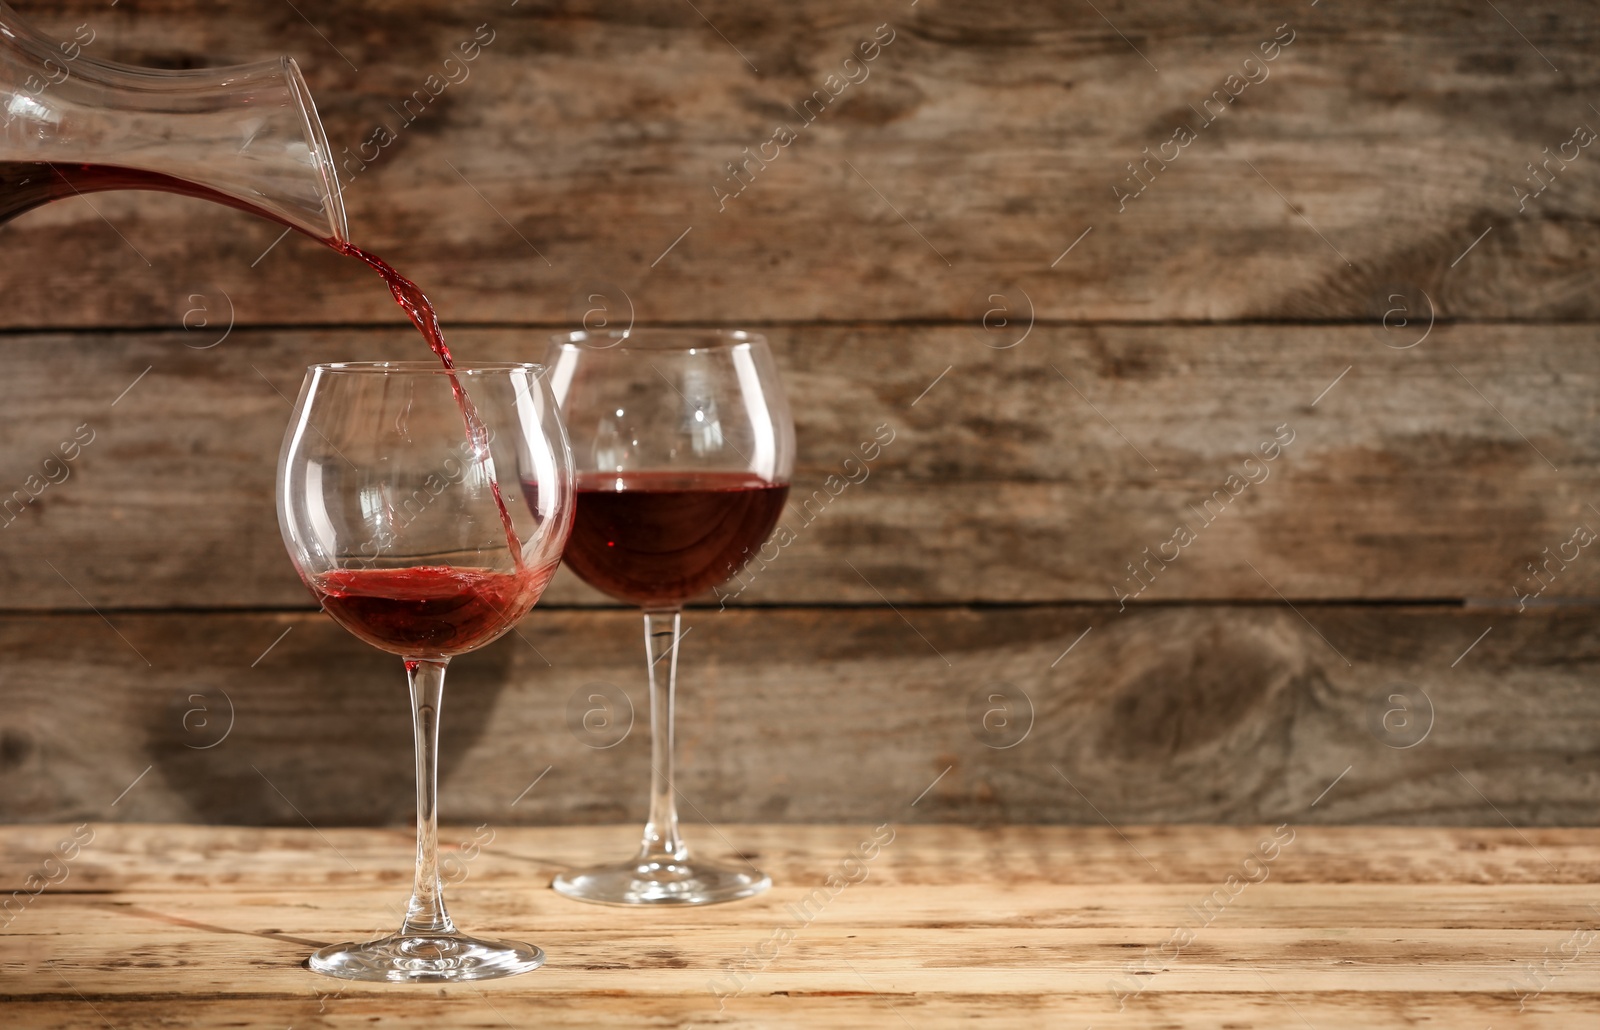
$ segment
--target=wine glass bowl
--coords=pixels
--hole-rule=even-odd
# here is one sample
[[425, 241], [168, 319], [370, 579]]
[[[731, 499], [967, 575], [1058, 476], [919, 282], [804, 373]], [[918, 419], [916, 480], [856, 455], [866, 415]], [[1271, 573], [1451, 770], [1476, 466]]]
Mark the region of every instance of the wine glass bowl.
[[755, 867], [732, 868], [694, 858], [679, 834], [673, 778], [673, 720], [682, 605], [734, 577], [772, 532], [787, 500], [794, 450], [793, 428], [778, 371], [765, 340], [757, 334], [717, 330], [653, 329], [612, 333], [575, 332], [554, 338], [548, 360], [551, 384], [573, 442], [577, 481], [575, 521], [564, 560], [588, 584], [643, 611], [652, 720], [652, 777], [650, 815], [638, 854], [632, 860], [564, 873], [552, 884], [559, 893], [580, 900], [611, 904], [704, 904], [751, 896], [771, 885]]
[[[317, 364], [308, 370], [280, 455], [278, 486], [280, 529], [298, 574], [333, 619], [365, 642], [404, 659], [413, 702], [418, 788], [418, 862], [412, 897], [402, 929], [387, 938], [320, 949], [307, 960], [311, 970], [346, 979], [428, 982], [486, 979], [537, 969], [544, 953], [528, 944], [475, 939], [458, 931], [445, 910], [437, 865], [436, 779], [439, 713], [446, 669], [451, 658], [486, 645], [510, 630], [533, 606], [555, 572], [569, 531], [574, 506], [571, 454], [543, 368], [524, 363], [447, 368], [432, 362]], [[501, 490], [502, 479], [521, 488]]]

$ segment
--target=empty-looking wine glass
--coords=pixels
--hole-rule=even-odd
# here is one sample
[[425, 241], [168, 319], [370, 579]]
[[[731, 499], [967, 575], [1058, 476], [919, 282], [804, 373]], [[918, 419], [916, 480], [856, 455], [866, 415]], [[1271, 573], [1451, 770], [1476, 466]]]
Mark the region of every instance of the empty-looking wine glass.
[[739, 870], [692, 858], [679, 833], [673, 782], [673, 712], [683, 603], [733, 578], [772, 531], [785, 505], [793, 463], [794, 433], [777, 368], [764, 339], [755, 334], [709, 330], [638, 330], [611, 334], [576, 333], [555, 338], [549, 358], [551, 384], [572, 437], [578, 475], [577, 514], [565, 557], [569, 567], [598, 590], [643, 609], [652, 727], [652, 776], [649, 819], [638, 854], [630, 861], [564, 873], [553, 884], [558, 892], [580, 900], [619, 904], [700, 904], [744, 898], [766, 889], [771, 881], [752, 867]]
[[524, 943], [479, 940], [458, 932], [445, 909], [437, 864], [436, 778], [439, 714], [446, 668], [452, 657], [486, 645], [506, 632], [534, 605], [556, 569], [569, 531], [573, 506], [572, 456], [542, 369], [530, 363], [461, 367], [450, 373], [436, 362], [315, 365], [308, 370], [281, 452], [278, 481], [279, 522], [288, 551], [303, 580], [334, 620], [362, 640], [405, 659], [413, 707], [418, 805], [415, 885], [404, 924], [396, 934], [365, 943], [344, 943], [316, 951], [307, 964], [317, 972], [352, 980], [455, 981], [505, 976], [537, 968], [544, 961], [541, 950]]

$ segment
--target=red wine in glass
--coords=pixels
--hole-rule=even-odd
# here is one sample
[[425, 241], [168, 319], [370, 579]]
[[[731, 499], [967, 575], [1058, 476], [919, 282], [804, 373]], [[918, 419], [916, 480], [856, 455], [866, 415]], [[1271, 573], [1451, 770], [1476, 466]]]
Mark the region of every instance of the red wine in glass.
[[477, 649], [501, 636], [528, 612], [541, 595], [559, 564], [553, 561], [539, 568], [523, 567], [513, 573], [449, 566], [422, 566], [392, 569], [337, 569], [312, 577], [308, 584], [326, 611], [349, 632], [381, 650], [414, 657], [450, 657]]
[[590, 584], [613, 598], [645, 608], [674, 608], [735, 576], [772, 532], [787, 500], [789, 485], [772, 483], [750, 473], [645, 471], [616, 474], [581, 472], [577, 484], [575, 520], [564, 557], [573, 571]]
[[[485, 941], [459, 932], [445, 910], [437, 860], [437, 781], [438, 727], [447, 667], [456, 656], [478, 649], [511, 629], [538, 599], [557, 566], [570, 526], [574, 487], [570, 453], [553, 393], [536, 366], [514, 363], [460, 368], [460, 379], [471, 379], [477, 410], [500, 444], [524, 456], [544, 517], [520, 509], [526, 498], [512, 493], [530, 550], [515, 561], [507, 553], [490, 505], [487, 456], [460, 458], [458, 397], [432, 362], [346, 362], [311, 366], [286, 431], [278, 478], [278, 515], [285, 546], [298, 573], [335, 621], [360, 639], [403, 660], [411, 691], [418, 791], [418, 849], [412, 897], [400, 932], [375, 940], [322, 947], [307, 960], [314, 973], [363, 981], [440, 982], [506, 976], [536, 968], [544, 958], [539, 949], [517, 942]], [[438, 473], [442, 456], [477, 471]], [[383, 541], [382, 553], [368, 557], [367, 544]], [[409, 425], [404, 435], [393, 430], [399, 418]], [[430, 498], [418, 508], [410, 503], [419, 495]], [[432, 479], [425, 495], [415, 486]]]
[[606, 594], [642, 608], [651, 726], [650, 810], [639, 849], [631, 859], [563, 872], [552, 886], [573, 899], [607, 904], [694, 905], [737, 900], [765, 891], [772, 881], [747, 860], [732, 866], [693, 855], [679, 829], [674, 781], [673, 728], [684, 602], [734, 577], [766, 540], [785, 508], [793, 466], [794, 434], [780, 375], [769, 346], [759, 334], [715, 329], [631, 329], [617, 334], [574, 333], [554, 339], [546, 361], [578, 466], [574, 521], [563, 558], [580, 577]]

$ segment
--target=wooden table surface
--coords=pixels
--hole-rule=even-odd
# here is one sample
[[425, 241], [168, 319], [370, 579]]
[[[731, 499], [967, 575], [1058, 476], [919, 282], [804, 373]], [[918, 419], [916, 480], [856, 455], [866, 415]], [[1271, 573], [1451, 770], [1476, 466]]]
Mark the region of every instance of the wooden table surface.
[[[624, 851], [633, 827], [446, 829], [442, 840], [488, 843], [446, 852], [452, 913], [467, 930], [527, 939], [547, 949], [547, 966], [521, 978], [468, 986], [357, 985], [316, 977], [300, 965], [313, 947], [394, 927], [409, 884], [410, 834], [404, 830], [287, 830], [103, 824], [77, 830], [82, 846], [71, 859], [74, 827], [33, 825], [0, 830], [0, 879], [12, 901], [0, 939], [0, 1023], [7, 1027], [306, 1026], [789, 1026], [1310, 1027], [1596, 1027], [1600, 1009], [1600, 830], [1362, 827], [1169, 827], [695, 826], [704, 852], [729, 858], [735, 845], [773, 875], [776, 887], [758, 900], [691, 910], [631, 911], [567, 902], [547, 887], [562, 866]], [[863, 844], [894, 834], [868, 862], [847, 862]], [[56, 882], [29, 896], [29, 874]]]

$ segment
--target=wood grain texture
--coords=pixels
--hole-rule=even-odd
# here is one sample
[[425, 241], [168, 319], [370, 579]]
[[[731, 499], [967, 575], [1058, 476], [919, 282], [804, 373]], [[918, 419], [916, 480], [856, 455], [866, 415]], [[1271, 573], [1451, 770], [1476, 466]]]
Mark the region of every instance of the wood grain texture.
[[[1359, 327], [1037, 327], [1019, 347], [998, 352], [964, 328], [787, 327], [771, 331], [797, 414], [800, 455], [787, 523], [797, 538], [749, 575], [733, 604], [1111, 600], [1149, 583], [1138, 602], [1206, 599], [1509, 598], [1543, 591], [1540, 601], [1600, 596], [1600, 561], [1569, 543], [1578, 526], [1600, 532], [1599, 356], [1589, 327], [1441, 326], [1418, 348], [1393, 352]], [[15, 609], [310, 606], [283, 552], [272, 501], [277, 452], [304, 366], [313, 360], [410, 357], [421, 345], [407, 331], [236, 330], [212, 350], [221, 327], [187, 332], [17, 336], [6, 346], [27, 356], [1, 384], [0, 499], [9, 498], [81, 424], [96, 434], [63, 481], [0, 531], [0, 606]], [[544, 335], [534, 330], [467, 330], [452, 336], [464, 360], [538, 359]], [[547, 597], [551, 603], [592, 605], [603, 600], [564, 571]], [[864, 472], [856, 454], [881, 425], [895, 436]], [[1258, 448], [1293, 437], [1275, 460], [1262, 461]], [[1196, 536], [1188, 547], [1171, 543], [1182, 526]]]
[[[1521, 5], [1508, 23], [1487, 6], [1410, 2], [1368, 7], [1161, 2], [1094, 10], [1089, 4], [926, 2], [910, 7], [828, 0], [778, 10], [722, 0], [665, 8], [624, 0], [579, 4], [338, 3], [300, 14], [286, 4], [23, 2], [18, 6], [58, 33], [92, 24], [95, 55], [176, 67], [294, 55], [305, 64], [332, 141], [352, 170], [347, 195], [355, 237], [425, 284], [448, 316], [459, 321], [576, 322], [595, 279], [616, 285], [642, 318], [661, 321], [981, 319], [993, 291], [1023, 290], [1042, 319], [1365, 319], [1393, 281], [1421, 286], [1449, 317], [1595, 318], [1592, 235], [1600, 198], [1587, 150], [1526, 210], [1512, 191], [1581, 124], [1600, 125], [1588, 104], [1600, 82], [1594, 12], [1569, 1]], [[363, 270], [304, 239], [285, 240], [263, 259], [277, 227], [173, 197], [109, 196], [44, 209], [2, 230], [8, 251], [33, 256], [0, 269], [0, 326], [172, 325], [194, 288], [229, 289], [244, 322], [347, 323], [397, 319], [388, 299]], [[795, 112], [883, 24], [894, 39], [812, 124]], [[492, 38], [461, 83], [446, 87], [418, 116], [401, 108], [481, 24]], [[1182, 124], [1199, 136], [1129, 205], [1112, 192]], [[783, 123], [799, 136], [726, 204], [712, 190]], [[1276, 35], [1293, 40], [1222, 115], [1197, 110]], [[380, 126], [393, 134], [387, 148], [369, 142]], [[1468, 260], [1454, 261], [1491, 225]]]
[[[905, 819], [998, 822], [1256, 821], [1595, 824], [1600, 773], [1592, 668], [1600, 562], [1547, 557], [1600, 520], [1594, 231], [1600, 194], [1587, 149], [1521, 211], [1512, 188], [1580, 125], [1598, 126], [1600, 20], [1583, 5], [1282, 5], [921, 3], [901, 9], [834, 0], [792, 6], [362, 2], [322, 6], [23, 0], [22, 10], [56, 32], [94, 26], [93, 55], [171, 68], [297, 55], [341, 154], [386, 125], [395, 139], [345, 184], [356, 237], [425, 284], [466, 360], [538, 359], [551, 327], [698, 322], [768, 326], [796, 404], [801, 449], [795, 511], [883, 423], [896, 442], [723, 611], [695, 612], [682, 735], [685, 793], [711, 822], [889, 819], [927, 788]], [[82, 426], [94, 439], [0, 538], [0, 817], [393, 825], [410, 818], [407, 717], [394, 664], [315, 617], [283, 554], [272, 506], [274, 459], [302, 367], [312, 360], [415, 356], [420, 346], [367, 270], [276, 226], [179, 198], [128, 194], [61, 202], [0, 227], [1, 502]], [[521, 635], [457, 664], [446, 727], [444, 812], [468, 822], [616, 822], [637, 819], [646, 769], [641, 727], [611, 749], [580, 729], [594, 696], [642, 707], [635, 622], [563, 573]], [[1194, 992], [1129, 1019], [1282, 1025], [1288, 997], [1334, 1022], [1499, 1025], [1477, 985], [1400, 980], [1417, 994], [1333, 998], [1310, 980], [1238, 986], [1247, 1008]], [[712, 186], [882, 23], [896, 32], [870, 69], [721, 211]], [[1138, 198], [1118, 205], [1130, 170], [1285, 24], [1295, 40]], [[793, 988], [838, 1024], [896, 1017], [831, 968]], [[415, 120], [398, 109], [475, 32], [483, 53]], [[1104, 1013], [1040, 988], [1025, 1001], [1041, 1022], [1115, 1025]], [[307, 1019], [266, 998], [205, 1012], [170, 998], [176, 1018]], [[1281, 426], [1295, 437], [1259, 484], [1228, 486]], [[28, 1002], [45, 1025], [82, 1015], [66, 997]], [[749, 1021], [783, 1023], [792, 998], [755, 999]], [[136, 1025], [152, 1008], [108, 993], [97, 1005]], [[1153, 560], [1181, 525], [1196, 536], [1170, 564]], [[929, 963], [895, 1004], [940, 991]], [[585, 1022], [584, 1000], [561, 996], [550, 1018]], [[960, 959], [1006, 951], [987, 938]]]
[[[121, 1028], [227, 1022], [250, 1026], [430, 1025], [675, 1026], [856, 1026], [905, 1019], [932, 1026], [1282, 1027], [1302, 1018], [1311, 1024], [1587, 1027], [1600, 1000], [1600, 973], [1591, 953], [1551, 965], [1536, 996], [1526, 968], [1595, 928], [1600, 841], [1592, 830], [1489, 830], [1303, 826], [1078, 828], [905, 826], [889, 820], [895, 834], [857, 878], [803, 924], [792, 913], [874, 830], [866, 826], [726, 826], [727, 836], [774, 875], [773, 891], [749, 902], [666, 913], [577, 905], [546, 889], [553, 874], [615, 846], [622, 828], [497, 829], [451, 885], [452, 913], [469, 928], [533, 940], [549, 951], [548, 965], [532, 976], [473, 987], [381, 988], [317, 979], [298, 965], [313, 946], [385, 930], [408, 883], [409, 841], [378, 831], [254, 830], [99, 824], [60, 882], [32, 899], [0, 933], [0, 991], [13, 1027], [81, 1026], [95, 1014]], [[0, 886], [11, 892], [73, 827], [56, 825], [0, 830]], [[784, 925], [797, 932], [767, 965], [745, 970], [743, 991], [718, 999], [710, 990]], [[1203, 924], [1193, 907], [1226, 885], [1245, 859], [1276, 838], [1284, 844]], [[1160, 950], [1184, 926], [1196, 933], [1169, 961]]]
[[[1591, 606], [1534, 609], [1298, 605], [1151, 606], [1118, 614], [1114, 606], [703, 611], [688, 616], [678, 728], [682, 809], [691, 837], [712, 843], [722, 822], [836, 819], [989, 823], [1278, 822], [1588, 825], [1596, 821], [1596, 610]], [[37, 822], [66, 818], [292, 825], [406, 825], [412, 814], [409, 717], [399, 662], [359, 643], [320, 614], [10, 615], [0, 622], [7, 703], [0, 717], [0, 820]], [[639, 618], [631, 612], [536, 610], [515, 635], [453, 664], [443, 727], [441, 810], [448, 819], [470, 824], [642, 822], [649, 764]]]

